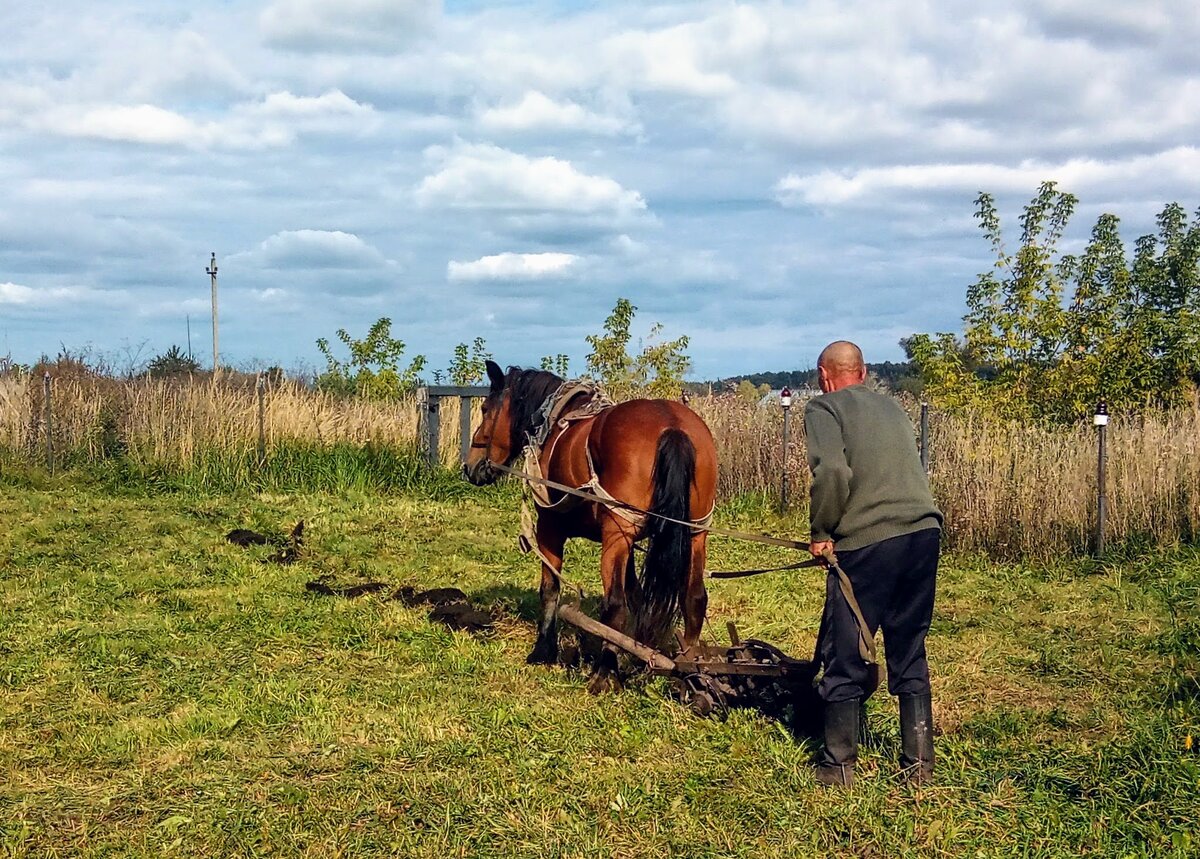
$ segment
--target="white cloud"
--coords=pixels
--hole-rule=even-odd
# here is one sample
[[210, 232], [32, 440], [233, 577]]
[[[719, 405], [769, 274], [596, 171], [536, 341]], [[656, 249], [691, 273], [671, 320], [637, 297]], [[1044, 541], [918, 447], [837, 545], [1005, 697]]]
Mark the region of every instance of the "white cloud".
[[361, 136], [379, 129], [382, 120], [372, 106], [355, 101], [340, 90], [334, 89], [317, 96], [298, 96], [286, 90], [272, 93], [260, 101], [243, 102], [234, 106], [229, 117], [214, 127], [209, 145], [257, 148], [262, 144], [289, 145], [302, 135], [332, 134]]
[[626, 234], [621, 234], [614, 237], [610, 243], [612, 250], [621, 256], [628, 257], [636, 257], [644, 255], [647, 251], [646, 245], [633, 239]]
[[1076, 193], [1107, 188], [1118, 182], [1127, 186], [1148, 185], [1167, 187], [1193, 184], [1200, 171], [1200, 149], [1188, 146], [1175, 148], [1152, 155], [1110, 160], [1079, 158], [1056, 163], [1027, 160], [1014, 167], [990, 163], [909, 165], [842, 171], [824, 170], [808, 174], [789, 173], [775, 185], [776, 198], [783, 205], [839, 205], [862, 199], [868, 200], [899, 191], [910, 192], [948, 191], [975, 192], [986, 190], [990, 192], [1031, 191], [1042, 181], [1051, 180]]
[[450, 261], [447, 268], [448, 279], [453, 281], [514, 280], [536, 280], [565, 276], [576, 264], [580, 258], [574, 254], [553, 252], [539, 253], [506, 253], [487, 256], [470, 262]]
[[50, 99], [42, 87], [16, 82], [18, 81], [0, 79], [0, 122], [7, 124], [15, 124], [22, 115], [43, 109]]
[[335, 89], [315, 97], [297, 96], [287, 91], [276, 92], [266, 96], [261, 103], [246, 105], [245, 110], [250, 113], [270, 117], [281, 117], [320, 118], [334, 116], [346, 116], [363, 117], [372, 115], [374, 111], [370, 105], [361, 104], [347, 96], [340, 90]]
[[202, 121], [152, 104], [126, 105], [72, 105], [49, 108], [28, 118], [27, 125], [64, 136], [151, 145], [195, 148], [257, 149], [290, 145], [300, 134], [335, 132], [369, 132], [379, 125], [372, 106], [358, 103], [339, 90], [332, 90], [315, 97], [297, 96], [287, 91], [272, 93], [261, 100], [236, 103], [226, 116]]
[[261, 268], [280, 270], [338, 269], [343, 270], [374, 269], [387, 265], [388, 261], [378, 250], [353, 234], [337, 231], [302, 229], [276, 233], [262, 242], [256, 249], [231, 256], [229, 260], [230, 266], [242, 261]]
[[412, 42], [417, 35], [427, 32], [440, 15], [441, 3], [437, 0], [276, 0], [260, 14], [259, 27], [267, 43], [282, 48], [303, 52], [369, 51], [374, 52], [395, 51]]
[[18, 192], [20, 197], [31, 200], [77, 203], [83, 201], [103, 201], [109, 203], [120, 201], [143, 201], [154, 198], [161, 198], [166, 192], [162, 184], [123, 177], [101, 179], [85, 178], [34, 178], [22, 183]]
[[555, 101], [539, 91], [527, 91], [518, 103], [488, 108], [479, 114], [479, 124], [485, 130], [497, 132], [552, 131], [576, 131], [609, 136], [630, 132], [636, 132], [640, 127], [620, 117], [593, 112], [572, 101]]
[[82, 112], [72, 107], [54, 110], [43, 116], [41, 123], [47, 130], [67, 136], [158, 145], [194, 145], [203, 143], [208, 134], [204, 127], [175, 112], [149, 104], [135, 105], [108, 105], [85, 108]]
[[98, 290], [88, 287], [75, 286], [69, 287], [31, 287], [11, 282], [0, 282], [0, 306], [34, 309], [55, 308], [65, 308], [84, 303], [118, 303], [126, 297], [124, 292], [115, 290]]
[[[1051, 177], [1082, 198], [1066, 240], [1085, 238], [1094, 206], [1120, 215], [1127, 238], [1153, 229], [1153, 213], [1175, 198], [1192, 211], [1200, 200], [1200, 71], [1195, 59], [1200, 16], [1179, 14], [1180, 0], [1014, 0], [1001, 4], [880, 4], [872, 0], [708, 0], [698, 3], [446, 3], [405, 0], [248, 0], [202, 5], [142, 0], [61, 0], [55, 4], [0, 3], [6, 50], [0, 66], [0, 181], [10, 204], [0, 214], [0, 278], [7, 282], [0, 329], [23, 356], [96, 337], [178, 338], [184, 313], [205, 314], [208, 252], [218, 251], [231, 308], [314, 306], [314, 294], [346, 327], [361, 330], [401, 298], [454, 276], [516, 274], [506, 293], [522, 313], [499, 312], [491, 342], [498, 351], [580, 349], [582, 332], [596, 329], [616, 295], [629, 295], [648, 317], [690, 334], [709, 325], [729, 338], [696, 354], [701, 370], [760, 369], [789, 352], [759, 338], [756, 319], [797, 310], [824, 289], [888, 317], [887, 330], [942, 330], [957, 323], [963, 289], [987, 258], [970, 218], [974, 193], [989, 189], [1005, 208]], [[484, 311], [449, 303], [412, 302], [411, 349], [436, 355], [472, 334]], [[308, 312], [289, 325], [230, 334], [229, 348], [312, 358], [312, 339], [329, 332], [330, 318]], [[543, 279], [523, 254], [475, 259], [500, 250], [567, 252], [578, 259]], [[550, 305], [577, 323], [551, 334], [533, 322], [532, 310]], [[111, 314], [84, 294], [80, 284], [128, 296]], [[862, 344], [883, 357], [898, 357], [893, 335]], [[887, 303], [890, 295], [935, 296], [926, 303]], [[851, 316], [830, 337], [861, 334]]]
[[440, 169], [422, 180], [414, 192], [420, 206], [509, 211], [544, 211], [629, 217], [646, 209], [646, 203], [637, 191], [626, 189], [609, 177], [586, 174], [576, 169], [570, 162], [549, 156], [530, 158], [490, 144], [460, 144], [450, 149], [434, 147], [426, 155], [440, 164]]
[[[607, 39], [603, 47], [609, 65], [637, 88], [662, 91], [694, 96], [709, 97], [730, 93], [738, 88], [736, 78], [724, 69], [713, 69], [714, 61], [731, 39], [736, 41], [737, 32], [723, 25], [718, 16], [698, 23], [691, 22], [652, 31], [628, 31]], [[746, 23], [749, 19], [745, 16], [735, 14], [732, 24]]]

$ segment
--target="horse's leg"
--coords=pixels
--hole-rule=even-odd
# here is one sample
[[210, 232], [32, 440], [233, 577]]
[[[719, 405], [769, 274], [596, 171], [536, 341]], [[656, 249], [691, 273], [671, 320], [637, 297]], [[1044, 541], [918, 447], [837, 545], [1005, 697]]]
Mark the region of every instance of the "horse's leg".
[[691, 544], [691, 555], [689, 572], [682, 600], [682, 611], [684, 618], [684, 647], [690, 647], [698, 643], [705, 618], [708, 599], [705, 584], [705, 572], [707, 548], [707, 531], [692, 535]]
[[528, 664], [554, 664], [558, 657], [557, 615], [560, 592], [560, 580], [558, 575], [562, 570], [565, 539], [557, 528], [549, 524], [544, 517], [539, 517], [536, 530], [536, 540], [543, 559], [541, 567], [540, 600], [540, 613], [537, 639], [533, 649], [526, 659]]
[[[601, 575], [604, 594], [600, 611], [600, 622], [620, 632], [627, 632], [629, 614], [626, 601], [626, 576], [631, 562], [633, 535], [627, 532], [623, 525], [610, 516], [602, 528]], [[607, 642], [601, 650], [588, 688], [591, 693], [596, 694], [619, 689], [618, 649]]]
[[636, 617], [639, 610], [641, 597], [640, 584], [637, 575], [637, 551], [630, 551], [626, 565], [625, 580], [625, 602], [628, 612]]

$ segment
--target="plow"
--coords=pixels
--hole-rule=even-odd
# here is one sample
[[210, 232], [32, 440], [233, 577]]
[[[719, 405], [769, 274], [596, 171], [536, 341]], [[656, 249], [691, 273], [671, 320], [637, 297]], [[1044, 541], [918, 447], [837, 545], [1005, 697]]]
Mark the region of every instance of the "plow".
[[558, 618], [579, 630], [605, 641], [642, 663], [649, 674], [668, 678], [678, 701], [700, 717], [724, 719], [731, 707], [747, 706], [781, 718], [791, 707], [794, 723], [806, 723], [807, 717], [820, 712], [820, 703], [815, 690], [814, 681], [819, 667], [817, 661], [792, 658], [773, 645], [757, 639], [741, 639], [733, 621], [726, 624], [731, 643], [727, 646], [703, 643], [681, 650], [673, 656], [645, 644], [587, 615], [577, 605], [567, 604], [559, 607]]

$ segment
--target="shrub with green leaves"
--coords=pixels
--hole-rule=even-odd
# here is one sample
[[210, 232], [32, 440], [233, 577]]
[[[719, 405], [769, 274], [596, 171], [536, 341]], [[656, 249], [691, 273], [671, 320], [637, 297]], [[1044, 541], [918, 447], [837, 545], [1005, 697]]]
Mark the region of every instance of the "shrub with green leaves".
[[315, 342], [327, 362], [327, 370], [317, 378], [317, 386], [321, 391], [361, 396], [371, 399], [396, 399], [413, 391], [420, 383], [419, 375], [426, 365], [426, 357], [418, 354], [405, 366], [401, 365], [406, 345], [403, 341], [391, 336], [391, 320], [385, 317], [375, 321], [364, 339], [353, 339], [345, 329], [338, 329], [337, 338], [349, 349], [350, 357], [345, 362], [335, 358], [327, 338], [320, 338]]
[[974, 408], [1013, 418], [1069, 422], [1090, 413], [1099, 399], [1105, 399], [1113, 411], [1130, 412], [1149, 406], [1171, 406], [1186, 401], [1200, 380], [1200, 223], [1189, 224], [1185, 210], [1175, 202], [1166, 206], [1157, 218], [1158, 233], [1139, 237], [1129, 261], [1115, 214], [1101, 215], [1082, 254], [1061, 254], [1059, 244], [1078, 200], [1047, 181], [1022, 212], [1020, 243], [1013, 253], [1006, 248], [994, 198], [980, 194], [975, 215], [997, 258], [992, 270], [981, 274], [968, 291], [963, 337], [950, 333], [916, 335], [901, 342], [920, 370], [931, 399], [948, 409]]
[[690, 339], [685, 335], [673, 340], [659, 340], [664, 327], [656, 323], [649, 331], [647, 345], [635, 356], [629, 355], [628, 348], [631, 338], [631, 327], [637, 308], [628, 299], [619, 298], [612, 313], [605, 320], [603, 333], [585, 337], [592, 350], [586, 360], [589, 374], [604, 384], [611, 395], [618, 399], [626, 399], [638, 395], [662, 398], [677, 398], [682, 391], [683, 379], [692, 363], [685, 351]]

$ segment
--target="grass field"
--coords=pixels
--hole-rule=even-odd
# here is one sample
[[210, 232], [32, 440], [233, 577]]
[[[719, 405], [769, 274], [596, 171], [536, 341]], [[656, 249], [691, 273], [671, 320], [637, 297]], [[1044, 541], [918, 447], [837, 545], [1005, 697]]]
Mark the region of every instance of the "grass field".
[[[892, 698], [872, 699], [859, 785], [834, 794], [817, 787], [808, 765], [815, 747], [753, 712], [734, 712], [726, 722], [701, 721], [665, 697], [661, 681], [637, 682], [621, 694], [593, 699], [580, 673], [524, 665], [532, 637], [534, 564], [515, 550], [516, 504], [512, 490], [444, 490], [435, 495], [120, 493], [62, 478], [0, 481], [0, 856], [429, 856], [648, 857], [1198, 855], [1200, 756], [1189, 740], [1200, 732], [1200, 553], [1190, 550], [1111, 563], [1004, 566], [964, 556], [945, 559], [931, 647], [938, 726], [938, 783], [918, 791], [895, 780], [898, 734]], [[800, 656], [812, 648], [823, 583], [811, 570], [712, 584], [710, 623], [722, 638], [725, 619]], [[424, 611], [372, 596], [351, 600], [314, 597], [303, 586], [318, 575], [428, 587], [454, 584], [501, 618], [490, 638], [454, 632], [429, 622]], [[280, 534], [301, 518], [307, 521], [308, 555], [292, 567], [261, 563], [268, 550], [230, 546], [222, 535], [237, 525]], [[752, 501], [723, 507], [717, 521], [803, 535], [800, 520], [780, 520]], [[789, 559], [787, 555], [715, 541], [713, 569]], [[595, 549], [576, 544], [567, 555], [570, 573], [595, 587]]]

